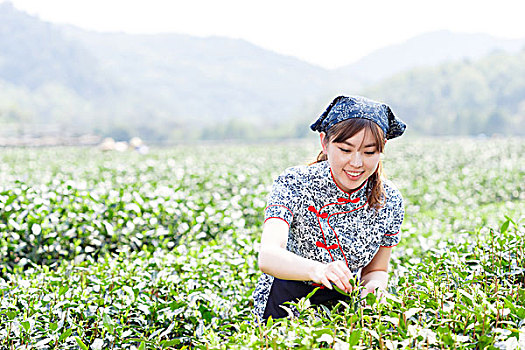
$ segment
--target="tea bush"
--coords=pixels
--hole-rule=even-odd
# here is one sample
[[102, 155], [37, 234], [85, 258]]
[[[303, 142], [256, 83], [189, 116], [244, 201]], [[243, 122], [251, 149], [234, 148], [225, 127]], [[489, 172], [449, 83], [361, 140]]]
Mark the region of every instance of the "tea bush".
[[387, 175], [397, 184], [405, 198], [407, 215], [402, 229], [402, 243], [393, 250], [389, 295], [386, 304], [378, 304], [372, 296], [330, 309], [311, 307], [306, 299], [299, 302], [304, 315], [298, 319], [271, 320], [268, 324], [257, 324], [251, 316], [251, 294], [260, 273], [257, 268], [257, 253], [265, 199], [273, 179], [286, 167], [309, 162], [318, 153], [314, 142], [293, 142], [270, 145], [204, 145], [154, 149], [150, 154], [106, 153], [86, 148], [4, 149], [0, 157], [0, 348], [112, 349], [209, 348], [401, 348], [510, 348], [525, 341], [524, 229], [523, 225], [525, 142], [519, 139], [410, 139], [389, 143], [384, 159]]

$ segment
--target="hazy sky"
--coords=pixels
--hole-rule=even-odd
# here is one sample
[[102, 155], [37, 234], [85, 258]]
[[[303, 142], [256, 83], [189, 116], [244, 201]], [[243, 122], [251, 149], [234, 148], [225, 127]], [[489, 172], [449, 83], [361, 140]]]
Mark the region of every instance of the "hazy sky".
[[262, 47], [281, 53], [298, 57], [306, 61], [328, 68], [332, 68], [352, 63], [372, 51], [387, 45], [400, 43], [421, 33], [444, 29], [458, 32], [485, 33], [504, 38], [525, 38], [525, 0], [442, 0], [436, 1], [414, 0], [267, 0], [261, 1], [239, 0], [149, 0], [145, 1], [131, 0], [10, 0], [16, 7], [48, 21], [73, 24], [88, 29], [103, 31], [121, 31], [135, 33], [177, 32], [200, 36], [216, 35], [245, 39]]

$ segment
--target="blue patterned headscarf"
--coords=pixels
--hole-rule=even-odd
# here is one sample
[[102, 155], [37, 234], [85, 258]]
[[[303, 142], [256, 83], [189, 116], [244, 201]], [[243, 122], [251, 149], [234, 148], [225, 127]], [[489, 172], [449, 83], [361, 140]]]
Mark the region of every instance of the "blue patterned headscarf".
[[358, 96], [337, 96], [331, 103], [318, 119], [309, 127], [314, 131], [325, 132], [338, 123], [351, 118], [362, 118], [370, 120], [376, 123], [383, 131], [386, 139], [391, 139], [402, 135], [406, 128], [406, 124], [395, 116], [388, 105]]

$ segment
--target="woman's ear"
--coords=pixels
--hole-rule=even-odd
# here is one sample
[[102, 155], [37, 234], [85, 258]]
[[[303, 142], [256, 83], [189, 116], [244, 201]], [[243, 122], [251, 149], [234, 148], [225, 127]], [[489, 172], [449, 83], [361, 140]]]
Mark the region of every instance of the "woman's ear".
[[325, 132], [321, 132], [320, 135], [320, 140], [322, 148], [322, 150], [323, 154], [327, 154], [327, 143], [326, 134]]

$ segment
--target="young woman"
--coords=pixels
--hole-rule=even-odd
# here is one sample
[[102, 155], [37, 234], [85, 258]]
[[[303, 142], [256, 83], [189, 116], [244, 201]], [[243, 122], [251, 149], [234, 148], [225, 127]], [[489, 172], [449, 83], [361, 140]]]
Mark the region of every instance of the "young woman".
[[395, 116], [387, 105], [361, 97], [340, 96], [335, 98], [310, 129], [320, 132], [322, 150], [314, 164], [289, 168], [275, 180], [265, 211], [265, 222], [262, 235], [259, 257], [259, 266], [263, 273], [254, 292], [255, 314], [261, 319], [286, 317], [288, 313], [281, 305], [288, 301], [294, 301], [307, 295], [317, 286], [321, 287], [310, 300], [313, 304], [328, 303], [343, 299], [343, 295], [334, 290], [332, 284], [346, 291], [351, 291], [350, 279], [354, 276], [359, 277], [365, 293], [386, 289], [391, 248], [399, 243], [399, 232], [404, 214], [403, 200], [399, 192], [391, 182], [382, 179], [380, 155], [387, 139], [400, 136], [407, 126]]

